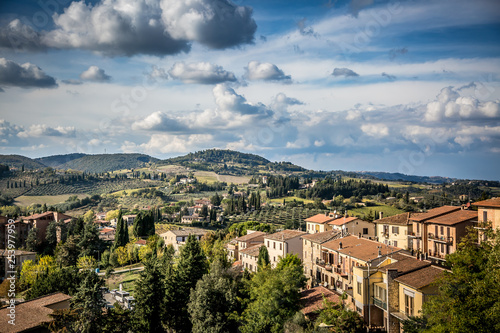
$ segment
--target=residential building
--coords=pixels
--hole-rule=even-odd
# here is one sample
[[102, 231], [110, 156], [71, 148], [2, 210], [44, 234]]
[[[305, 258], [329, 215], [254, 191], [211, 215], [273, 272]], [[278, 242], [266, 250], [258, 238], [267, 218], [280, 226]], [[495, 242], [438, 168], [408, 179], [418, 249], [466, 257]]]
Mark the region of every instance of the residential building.
[[200, 220], [200, 218], [198, 214], [196, 213], [191, 214], [193, 215], [185, 215], [181, 217], [181, 223], [188, 224], [190, 224], [194, 222], [199, 222]]
[[136, 214], [132, 214], [130, 215], [124, 215], [122, 216], [123, 220], [127, 223], [127, 226], [132, 226], [134, 222], [134, 221], [137, 216]]
[[476, 211], [467, 210], [462, 207], [448, 206], [444, 206], [432, 209], [427, 212], [412, 216], [409, 219], [412, 224], [412, 234], [408, 236], [412, 239], [411, 248], [418, 253], [422, 253], [436, 262], [443, 262], [446, 255], [454, 252], [461, 240], [467, 233], [467, 229], [477, 225], [478, 216]]
[[299, 231], [295, 230], [284, 230], [272, 234], [264, 235], [264, 245], [267, 247], [272, 268], [276, 267], [277, 263], [279, 262], [280, 258], [284, 258], [288, 254], [296, 254], [300, 260], [302, 257], [302, 241], [300, 237], [306, 234], [306, 232]]
[[227, 256], [228, 260], [232, 262], [239, 259], [238, 247], [238, 243], [236, 239], [232, 239], [232, 240], [225, 244], [224, 245], [225, 248], [227, 252]]
[[301, 236], [302, 241], [303, 257], [302, 255], [303, 261], [304, 271], [309, 279], [308, 280], [308, 285], [312, 286], [312, 280], [314, 265], [313, 265], [315, 258], [321, 258], [322, 248], [322, 244], [328, 241], [342, 237], [342, 233], [338, 231], [332, 230], [318, 233], [308, 234]]
[[[32, 227], [31, 223], [26, 223], [19, 220], [15, 220], [13, 229], [15, 230], [15, 244], [16, 248], [25, 247], [26, 243], [25, 242], [27, 238], [29, 231]], [[5, 249], [8, 247], [9, 233], [9, 229], [8, 224], [9, 218], [4, 216], [0, 216], [0, 249]]]
[[335, 219], [327, 223], [328, 230], [334, 230], [341, 231], [345, 235], [350, 234], [356, 236], [360, 236], [371, 239], [374, 239], [376, 234], [375, 232], [376, 226], [373, 222], [363, 220], [357, 217], [342, 216]]
[[354, 281], [353, 300], [356, 311], [363, 317], [366, 324], [372, 329], [380, 329], [391, 333], [396, 332], [401, 332], [402, 322], [410, 316], [417, 316], [422, 309], [422, 305], [430, 295], [436, 294], [437, 288], [431, 284], [443, 273], [443, 269], [431, 265], [430, 261], [416, 259], [408, 254], [400, 252], [386, 257], [383, 261], [379, 261], [377, 265], [354, 267], [353, 272]]
[[265, 246], [262, 244], [257, 244], [239, 251], [240, 259], [243, 269], [247, 269], [252, 272], [256, 272], [257, 270], [257, 264], [260, 248], [260, 247]]
[[406, 249], [412, 249], [412, 240], [407, 237], [413, 233], [412, 229], [412, 225], [410, 221], [410, 217], [416, 217], [421, 213], [410, 213], [408, 212], [387, 217], [382, 217], [374, 222], [376, 225], [376, 236], [378, 241], [385, 244]]
[[115, 237], [116, 229], [111, 227], [106, 227], [99, 230], [99, 237], [101, 240], [108, 241], [114, 241]]
[[[321, 284], [340, 293], [345, 292], [352, 298], [353, 270], [354, 267], [376, 266], [380, 262], [386, 257], [402, 250], [402, 249], [385, 245], [375, 241], [356, 236], [347, 236], [326, 242], [321, 245], [321, 256], [313, 258], [313, 276], [309, 276], [313, 281], [313, 285], [322, 283]], [[311, 273], [306, 272], [306, 276]]]
[[485, 240], [484, 232], [485, 228], [492, 228], [495, 230], [500, 229], [500, 197], [490, 199], [476, 202], [471, 205], [478, 207], [478, 225], [477, 227], [479, 232], [478, 237], [479, 243]]
[[71, 296], [60, 293], [55, 293], [49, 295], [16, 304], [15, 309], [15, 325], [11, 325], [6, 322], [10, 319], [9, 314], [11, 309], [7, 307], [0, 310], [0, 316], [3, 322], [1, 331], [5, 333], [32, 332], [47, 332], [46, 328], [42, 325], [53, 320], [50, 316], [54, 310], [69, 309]]
[[315, 233], [324, 232], [329, 230], [327, 224], [328, 222], [332, 221], [336, 218], [335, 214], [330, 213], [327, 213], [323, 214], [318, 214], [308, 218], [304, 220], [306, 223], [306, 232], [310, 234]]
[[[37, 253], [36, 252], [32, 252], [17, 250], [14, 251], [14, 260], [12, 263], [12, 257], [8, 256], [12, 253], [7, 249], [0, 249], [0, 281], [10, 276], [9, 272], [14, 271], [18, 269], [20, 270], [25, 260], [29, 260], [36, 261], [36, 257]], [[13, 264], [15, 267], [14, 269], [9, 265]]]
[[235, 239], [237, 243], [237, 252], [235, 252], [235, 255], [234, 259], [237, 259], [239, 255], [239, 259], [241, 262], [242, 258], [242, 257], [239, 252], [244, 249], [251, 247], [255, 245], [262, 244], [264, 243], [264, 237], [266, 234], [265, 232], [257, 231], [247, 230], [247, 234], [243, 236], [241, 236]]
[[37, 235], [38, 240], [41, 242], [45, 240], [47, 226], [52, 222], [61, 222], [65, 220], [70, 220], [72, 217], [58, 212], [49, 211], [44, 213], [31, 215], [32, 216], [22, 217], [22, 221], [25, 223], [29, 223], [33, 228], [37, 228], [38, 232]]
[[189, 236], [190, 235], [194, 235], [198, 241], [208, 232], [206, 230], [195, 228], [189, 228], [191, 229], [170, 230], [166, 232], [159, 235], [164, 241], [164, 245], [167, 246], [171, 244], [174, 248], [176, 252], [185, 244]]

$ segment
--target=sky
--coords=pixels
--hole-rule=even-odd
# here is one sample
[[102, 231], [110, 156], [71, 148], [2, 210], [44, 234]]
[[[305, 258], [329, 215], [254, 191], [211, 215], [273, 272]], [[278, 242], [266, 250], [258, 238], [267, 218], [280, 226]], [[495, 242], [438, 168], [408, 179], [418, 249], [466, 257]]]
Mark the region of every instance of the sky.
[[161, 159], [210, 148], [231, 149], [261, 155], [273, 161], [288, 161], [315, 170], [380, 171], [474, 179], [500, 180], [500, 3], [496, 0], [385, 1], [379, 0], [286, 0], [103, 0], [83, 1], [59, 0], [1, 0], [0, 5], [0, 154], [20, 154], [31, 158], [60, 154], [144, 153]]

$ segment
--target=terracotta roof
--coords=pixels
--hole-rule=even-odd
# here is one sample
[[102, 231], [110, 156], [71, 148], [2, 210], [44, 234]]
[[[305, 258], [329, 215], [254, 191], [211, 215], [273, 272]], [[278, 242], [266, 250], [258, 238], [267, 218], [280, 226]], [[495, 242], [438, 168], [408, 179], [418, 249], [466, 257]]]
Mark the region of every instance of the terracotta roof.
[[380, 224], [402, 225], [406, 225], [410, 224], [409, 221], [410, 217], [414, 218], [418, 217], [421, 213], [412, 213], [406, 212], [408, 213], [404, 213], [391, 216], [376, 220], [372, 221], [375, 222], [373, 223]]
[[[322, 244], [323, 248], [331, 249], [340, 253], [351, 256], [358, 259], [365, 261], [376, 259], [378, 256], [379, 247], [381, 247], [381, 252], [382, 256], [388, 255], [392, 252], [401, 251], [401, 249], [393, 246], [389, 247], [387, 245], [377, 242], [363, 238], [359, 238], [355, 236], [347, 236], [342, 238], [341, 238], [327, 242]], [[339, 244], [342, 243], [342, 249], [339, 249]]]
[[264, 236], [265, 239], [278, 240], [280, 240], [279, 241], [292, 239], [306, 234], [306, 232], [286, 229], [287, 230], [285, 230], [268, 235]]
[[147, 241], [143, 239], [140, 239], [136, 241], [135, 244], [140, 245], [147, 245]]
[[304, 220], [305, 222], [309, 222], [323, 224], [331, 221], [335, 219], [335, 217], [331, 217], [328, 215], [322, 214], [318, 214]]
[[460, 210], [456, 211], [431, 219], [427, 220], [426, 223], [434, 223], [439, 224], [452, 225], [467, 221], [478, 218], [478, 212], [469, 210]]
[[38, 213], [40, 214], [35, 214], [28, 216], [24, 217], [24, 219], [37, 219], [41, 217], [52, 215], [53, 215], [53, 212], [49, 211], [50, 212]]
[[354, 216], [352, 217], [342, 217], [335, 219], [334, 220], [327, 223], [327, 224], [332, 225], [336, 225], [340, 226], [358, 219], [360, 218]]
[[[11, 325], [6, 323], [2, 325], [1, 332], [9, 333], [14, 332], [21, 332], [30, 331], [38, 327], [45, 322], [51, 321], [50, 315], [53, 311], [50, 307], [56, 304], [69, 300], [71, 297], [62, 293], [53, 294], [17, 304], [15, 308], [15, 314], [16, 316], [15, 325]], [[7, 315], [10, 309], [6, 308], [0, 309], [0, 317], [2, 318], [2, 322], [6, 322]]]
[[435, 208], [428, 211], [424, 213], [422, 213], [416, 216], [412, 216], [411, 215], [410, 220], [418, 222], [420, 222], [433, 218], [437, 217], [441, 215], [447, 214], [454, 211], [460, 210], [462, 208], [455, 206], [443, 206], [441, 207]]
[[116, 230], [114, 228], [106, 227], [104, 228], [101, 230], [100, 229], [100, 233], [106, 233], [111, 232]]
[[262, 244], [258, 244], [239, 251], [240, 253], [249, 255], [254, 257], [258, 257], [259, 253], [259, 250], [261, 246], [265, 246]]
[[246, 242], [251, 240], [257, 237], [266, 235], [266, 233], [264, 232], [259, 231], [255, 231], [251, 233], [247, 233], [247, 234], [240, 237], [236, 238], [237, 241], [242, 242]]
[[301, 303], [303, 307], [301, 311], [305, 316], [316, 311], [323, 309], [323, 295], [327, 299], [332, 302], [340, 302], [340, 296], [333, 292], [322, 286], [319, 286], [314, 288], [308, 289], [301, 292]]
[[418, 270], [401, 276], [394, 280], [396, 281], [409, 286], [416, 289], [419, 289], [429, 285], [434, 282], [443, 274], [445, 270], [441, 268], [438, 268], [434, 266], [429, 266]]
[[418, 260], [410, 256], [406, 256], [400, 255], [400, 259], [396, 262], [390, 264], [380, 268], [380, 271], [385, 272], [389, 269], [395, 269], [398, 271], [398, 275], [406, 274], [413, 271], [418, 270], [431, 265], [431, 262]]
[[473, 203], [472, 204], [472, 205], [480, 207], [489, 207], [500, 208], [500, 197], [496, 197], [491, 199], [480, 201]]
[[341, 232], [337, 230], [329, 230], [331, 231], [327, 231], [318, 233], [310, 234], [306, 234], [301, 237], [303, 239], [309, 240], [313, 242], [321, 244], [328, 241], [333, 239], [341, 234]]

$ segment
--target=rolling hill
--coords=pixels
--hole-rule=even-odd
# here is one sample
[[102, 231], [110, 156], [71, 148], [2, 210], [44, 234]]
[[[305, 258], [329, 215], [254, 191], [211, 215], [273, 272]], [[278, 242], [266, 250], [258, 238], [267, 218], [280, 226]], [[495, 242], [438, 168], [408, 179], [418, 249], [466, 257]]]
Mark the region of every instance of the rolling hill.
[[27, 157], [19, 155], [0, 155], [0, 164], [9, 166], [9, 168], [14, 169], [22, 169], [23, 165], [26, 170], [30, 170], [43, 169], [47, 167], [47, 166], [37, 161]]

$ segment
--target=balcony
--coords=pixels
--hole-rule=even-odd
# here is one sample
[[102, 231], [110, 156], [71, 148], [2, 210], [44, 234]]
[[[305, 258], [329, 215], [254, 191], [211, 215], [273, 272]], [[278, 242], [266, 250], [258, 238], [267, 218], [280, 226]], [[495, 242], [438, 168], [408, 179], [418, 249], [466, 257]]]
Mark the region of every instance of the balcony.
[[421, 237], [420, 233], [413, 232], [409, 232], [408, 235], [408, 237], [417, 239], [421, 239]]
[[428, 239], [433, 241], [442, 243], [451, 244], [453, 243], [453, 237], [442, 236], [438, 236], [432, 233], [429, 233], [428, 235]]
[[387, 231], [385, 232], [383, 232], [382, 235], [383, 237], [388, 238], [389, 238], [389, 232]]
[[384, 309], [382, 310], [387, 310], [387, 303], [385, 301], [378, 299], [374, 297], [372, 297], [373, 300], [373, 304], [378, 307]]
[[437, 252], [435, 252], [429, 251], [428, 254], [429, 257], [441, 260], [445, 260], [445, 257], [446, 255], [441, 254]]

